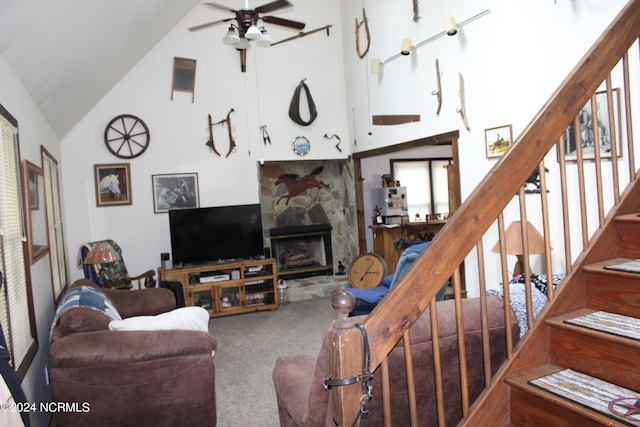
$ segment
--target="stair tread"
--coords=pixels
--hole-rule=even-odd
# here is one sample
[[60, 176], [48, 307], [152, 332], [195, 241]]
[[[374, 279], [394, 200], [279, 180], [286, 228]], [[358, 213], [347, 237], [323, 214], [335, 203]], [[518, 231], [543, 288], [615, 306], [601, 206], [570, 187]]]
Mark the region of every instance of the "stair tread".
[[610, 267], [627, 262], [634, 261], [634, 259], [626, 258], [615, 258], [607, 260], [598, 262], [583, 266], [583, 271], [594, 272], [605, 272], [610, 274], [630, 276], [633, 277], [638, 277], [638, 273], [634, 273], [623, 271], [619, 271], [610, 269]]
[[640, 222], [640, 213], [630, 213], [632, 214], [619, 215], [614, 219], [618, 222]]
[[611, 341], [620, 342], [635, 347], [640, 347], [640, 319], [633, 317], [601, 310], [586, 309], [582, 309], [577, 311], [546, 320], [546, 324], [558, 328], [579, 331], [584, 334], [593, 336]]
[[618, 263], [607, 265], [602, 268], [609, 270], [627, 272], [636, 274], [640, 274], [640, 259], [630, 259], [632, 260], [625, 261]]
[[605, 424], [610, 424], [611, 419], [631, 426], [640, 426], [640, 392], [621, 387], [568, 368], [563, 368], [553, 365], [544, 365], [505, 379], [510, 386], [516, 387], [532, 395], [571, 410], [593, 420], [600, 420]]

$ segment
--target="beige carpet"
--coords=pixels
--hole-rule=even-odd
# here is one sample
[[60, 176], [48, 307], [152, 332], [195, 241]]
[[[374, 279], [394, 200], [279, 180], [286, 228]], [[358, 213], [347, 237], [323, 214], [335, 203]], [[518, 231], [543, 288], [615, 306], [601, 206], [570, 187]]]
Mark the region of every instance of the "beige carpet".
[[209, 330], [218, 339], [218, 347], [214, 360], [216, 373], [217, 426], [222, 427], [279, 427], [276, 399], [272, 378], [272, 373], [276, 358], [281, 355], [302, 354], [317, 356], [322, 342], [322, 335], [327, 325], [335, 316], [329, 298], [315, 298], [310, 300], [296, 301], [276, 311], [264, 311], [224, 317], [212, 318], [209, 323]]

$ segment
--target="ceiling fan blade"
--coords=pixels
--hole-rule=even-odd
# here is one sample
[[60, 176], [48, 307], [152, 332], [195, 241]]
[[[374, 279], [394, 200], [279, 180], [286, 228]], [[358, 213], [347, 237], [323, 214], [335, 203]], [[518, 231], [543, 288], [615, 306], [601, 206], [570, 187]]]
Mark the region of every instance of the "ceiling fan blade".
[[278, 9], [280, 9], [291, 5], [292, 4], [288, 1], [284, 0], [277, 0], [270, 3], [265, 4], [254, 9], [256, 12], [261, 13], [268, 13]]
[[304, 29], [306, 24], [304, 23], [276, 17], [272, 16], [264, 16], [260, 18], [265, 22], [273, 24], [292, 28], [300, 30]]
[[221, 20], [220, 20], [202, 24], [188, 28], [189, 31], [195, 31], [210, 27], [215, 25], [221, 23], [227, 22], [232, 20], [235, 18], [229, 18]]
[[236, 10], [231, 8], [224, 5], [216, 4], [218, 3], [205, 2], [204, 4], [211, 7], [227, 11], [234, 13], [236, 13]]

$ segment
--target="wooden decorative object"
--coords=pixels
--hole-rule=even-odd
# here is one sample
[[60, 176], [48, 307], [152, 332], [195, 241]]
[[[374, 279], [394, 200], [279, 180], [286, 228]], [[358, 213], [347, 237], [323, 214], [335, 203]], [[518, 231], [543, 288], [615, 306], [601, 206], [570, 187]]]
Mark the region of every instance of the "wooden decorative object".
[[174, 60], [171, 101], [173, 98], [174, 91], [189, 92], [192, 94], [192, 104], [194, 101], [195, 81], [196, 67], [196, 60], [184, 58], [175, 57]]

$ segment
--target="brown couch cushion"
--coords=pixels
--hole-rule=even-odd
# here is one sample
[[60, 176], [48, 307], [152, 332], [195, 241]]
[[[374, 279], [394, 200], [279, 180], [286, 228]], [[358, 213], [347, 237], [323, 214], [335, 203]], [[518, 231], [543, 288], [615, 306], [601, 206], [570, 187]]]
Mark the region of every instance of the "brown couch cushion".
[[62, 314], [59, 320], [60, 330], [61, 335], [64, 336], [79, 332], [89, 332], [109, 329], [109, 323], [112, 319], [102, 312], [88, 307], [73, 307]]

